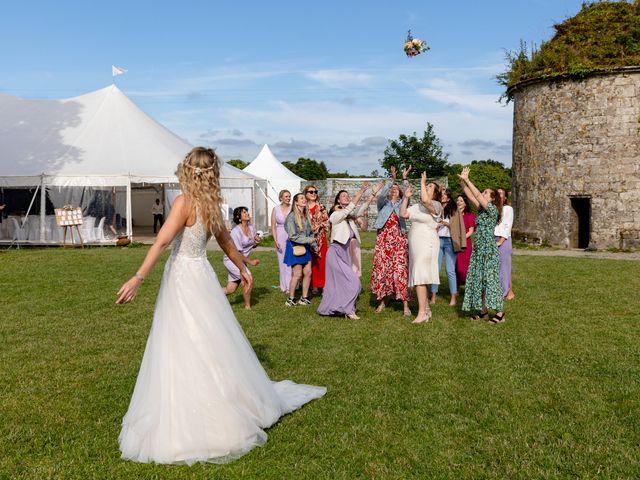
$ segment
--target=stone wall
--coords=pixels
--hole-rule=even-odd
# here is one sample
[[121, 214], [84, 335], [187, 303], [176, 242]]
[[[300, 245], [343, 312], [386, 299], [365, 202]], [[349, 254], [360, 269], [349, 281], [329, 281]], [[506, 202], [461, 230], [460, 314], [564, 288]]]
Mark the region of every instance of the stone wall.
[[567, 247], [578, 247], [578, 218], [574, 206], [590, 202], [590, 244], [599, 248], [615, 247], [638, 248], [640, 243], [640, 68], [627, 68], [614, 73], [594, 75], [582, 80], [535, 81], [518, 85], [514, 90], [513, 173], [513, 201], [516, 213], [514, 228], [520, 235], [540, 241]]

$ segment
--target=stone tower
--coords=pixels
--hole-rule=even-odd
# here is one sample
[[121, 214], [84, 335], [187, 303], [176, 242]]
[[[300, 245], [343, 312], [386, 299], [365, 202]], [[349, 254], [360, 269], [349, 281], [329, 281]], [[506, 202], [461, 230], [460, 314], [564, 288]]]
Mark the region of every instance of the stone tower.
[[529, 239], [572, 248], [598, 247], [640, 248], [640, 67], [629, 66], [591, 72], [583, 79], [535, 79], [523, 81], [512, 86], [509, 93], [514, 103], [513, 152], [513, 201], [516, 213], [514, 228], [517, 234]]

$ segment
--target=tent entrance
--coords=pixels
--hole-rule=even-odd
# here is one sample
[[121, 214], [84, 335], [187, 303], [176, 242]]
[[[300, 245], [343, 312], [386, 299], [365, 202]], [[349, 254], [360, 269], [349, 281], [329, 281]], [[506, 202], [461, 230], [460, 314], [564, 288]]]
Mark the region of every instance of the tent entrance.
[[587, 196], [576, 196], [570, 198], [572, 210], [570, 240], [571, 248], [586, 248], [589, 246], [591, 226], [591, 197]]

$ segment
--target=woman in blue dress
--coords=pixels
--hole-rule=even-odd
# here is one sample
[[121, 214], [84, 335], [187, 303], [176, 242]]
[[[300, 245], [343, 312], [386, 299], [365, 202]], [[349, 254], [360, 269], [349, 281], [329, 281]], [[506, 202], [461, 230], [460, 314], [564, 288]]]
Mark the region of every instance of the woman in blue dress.
[[[307, 201], [304, 194], [298, 193], [294, 197], [292, 202], [293, 206], [285, 221], [285, 229], [288, 236], [285, 249], [284, 263], [291, 267], [292, 276], [289, 288], [289, 297], [285, 303], [286, 306], [305, 305], [310, 305], [309, 292], [312, 271], [311, 266], [312, 257], [310, 249], [316, 247], [316, 242], [311, 225], [310, 217], [307, 208]], [[302, 295], [298, 302], [295, 301], [295, 291], [300, 281], [302, 281]]]

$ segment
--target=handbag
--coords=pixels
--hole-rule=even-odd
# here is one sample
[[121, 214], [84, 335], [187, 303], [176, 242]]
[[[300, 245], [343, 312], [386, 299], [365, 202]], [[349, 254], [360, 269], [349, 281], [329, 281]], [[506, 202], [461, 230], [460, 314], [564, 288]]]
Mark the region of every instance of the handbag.
[[293, 255], [296, 256], [303, 256], [306, 254], [306, 250], [305, 246], [301, 245], [294, 245], [293, 248]]

